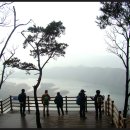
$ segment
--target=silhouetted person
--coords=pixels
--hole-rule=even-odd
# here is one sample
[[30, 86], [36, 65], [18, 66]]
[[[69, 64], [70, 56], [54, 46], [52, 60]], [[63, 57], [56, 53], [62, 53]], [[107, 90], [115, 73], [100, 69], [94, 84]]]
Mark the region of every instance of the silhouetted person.
[[58, 114], [60, 117], [60, 109], [62, 113], [62, 115], [64, 115], [63, 106], [63, 98], [60, 93], [61, 92], [57, 92], [57, 96], [55, 97], [54, 101], [57, 106]]
[[101, 108], [103, 103], [104, 97], [105, 96], [100, 95], [100, 90], [96, 90], [96, 95], [93, 97], [90, 98], [95, 101], [95, 106], [96, 116], [96, 120], [98, 118], [98, 114], [100, 119], [102, 118], [102, 113]]
[[26, 102], [26, 96], [25, 89], [22, 89], [20, 94], [18, 95], [18, 99], [20, 103], [20, 112], [21, 116], [25, 116], [26, 114], [25, 115]]
[[45, 90], [45, 92], [42, 96], [43, 110], [43, 114], [45, 117], [45, 109], [47, 109], [46, 112], [47, 112], [47, 116], [49, 116], [49, 107], [50, 95], [48, 94], [48, 90]]
[[87, 92], [82, 89], [79, 94], [80, 100], [80, 117], [84, 119], [86, 119], [85, 113], [85, 109], [86, 99], [85, 92]]

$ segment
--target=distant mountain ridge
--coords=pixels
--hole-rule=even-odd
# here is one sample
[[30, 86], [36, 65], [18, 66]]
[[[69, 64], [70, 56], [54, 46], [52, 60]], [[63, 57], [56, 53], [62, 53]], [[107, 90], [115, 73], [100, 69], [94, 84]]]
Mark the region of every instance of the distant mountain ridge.
[[[121, 88], [124, 88], [125, 84], [125, 70], [120, 68], [110, 68], [92, 67], [88, 67], [81, 66], [77, 67], [59, 67], [47, 68], [43, 69], [43, 78], [62, 79], [69, 79], [82, 81], [94, 84], [106, 86]], [[36, 77], [36, 75], [34, 76], [33, 74], [29, 75], [25, 75], [25, 72], [23, 71], [19, 72], [17, 72], [12, 75], [11, 77], [23, 78], [27, 78], [31, 77], [32, 78]]]
[[54, 67], [56, 68], [46, 69], [43, 74], [45, 78], [54, 78], [71, 79], [83, 81], [87, 81], [85, 82], [101, 85], [110, 86], [117, 87], [115, 86], [121, 87], [125, 85], [125, 70], [118, 68], [107, 68], [91, 67]]

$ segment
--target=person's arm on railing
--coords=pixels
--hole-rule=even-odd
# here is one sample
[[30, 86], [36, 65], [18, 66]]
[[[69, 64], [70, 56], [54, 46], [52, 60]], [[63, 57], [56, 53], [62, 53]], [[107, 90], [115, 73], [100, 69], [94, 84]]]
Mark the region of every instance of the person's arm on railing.
[[90, 97], [94, 102], [94, 96], [90, 96]]

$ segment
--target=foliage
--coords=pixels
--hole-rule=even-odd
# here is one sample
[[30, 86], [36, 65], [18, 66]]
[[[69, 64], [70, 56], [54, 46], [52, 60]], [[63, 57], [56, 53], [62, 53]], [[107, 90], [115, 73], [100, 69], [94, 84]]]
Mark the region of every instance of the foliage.
[[[49, 24], [48, 24], [46, 28], [40, 27], [35, 25], [32, 27], [30, 27], [26, 30], [28, 31], [22, 31], [22, 34], [25, 38], [25, 40], [23, 44], [23, 48], [25, 49], [29, 47], [31, 47], [30, 52], [30, 56], [32, 56], [35, 60], [36, 58], [37, 65], [31, 64], [33, 63], [22, 62], [17, 58], [10, 58], [7, 63], [8, 66], [15, 67], [19, 69], [25, 70], [29, 72], [31, 70], [39, 71], [38, 72], [38, 76], [37, 83], [33, 86], [34, 90], [34, 95], [36, 110], [36, 118], [37, 128], [41, 128], [40, 118], [40, 114], [39, 109], [37, 97], [37, 89], [39, 86], [41, 81], [42, 75], [42, 70], [51, 58], [53, 58], [66, 55], [65, 54], [65, 49], [66, 49], [68, 45], [65, 43], [61, 43], [57, 41], [57, 37], [58, 39], [62, 33], [63, 34], [65, 30], [65, 27], [63, 26], [61, 21], [57, 22], [54, 21]], [[42, 58], [47, 56], [48, 58], [44, 61], [46, 62], [42, 63], [43, 59]], [[27, 36], [24, 35], [28, 34], [27, 35]]]
[[[102, 8], [101, 6], [100, 11], [103, 13], [99, 16], [97, 16], [97, 20], [96, 22], [100, 28], [101, 29], [105, 29], [108, 27], [112, 28], [112, 32], [107, 34], [108, 38], [112, 41], [109, 43], [108, 42], [110, 52], [111, 52], [117, 55], [122, 61], [126, 70], [126, 79], [125, 96], [125, 100], [123, 114], [125, 118], [127, 115], [128, 100], [129, 94], [129, 80], [130, 82], [129, 75], [129, 34], [130, 16], [130, 3], [129, 1], [125, 1], [123, 2], [101, 2]], [[123, 36], [124, 40], [125, 41], [119, 41], [118, 39]], [[121, 36], [118, 36], [119, 35]]]

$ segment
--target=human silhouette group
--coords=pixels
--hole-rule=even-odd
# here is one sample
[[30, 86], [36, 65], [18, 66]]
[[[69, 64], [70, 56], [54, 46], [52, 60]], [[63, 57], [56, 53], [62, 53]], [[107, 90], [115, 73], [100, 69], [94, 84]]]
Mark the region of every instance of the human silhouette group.
[[[95, 96], [91, 97], [93, 96], [89, 97], [94, 101], [95, 107], [95, 116], [97, 120], [98, 118], [102, 119], [102, 105], [104, 101], [104, 96], [100, 94], [100, 90], [96, 90], [96, 92]], [[85, 119], [87, 118], [86, 115], [85, 109], [86, 107], [87, 100], [85, 92], [87, 92], [83, 89], [82, 88], [80, 92], [79, 92], [76, 100], [79, 100], [76, 102], [80, 102], [76, 104], [78, 104], [80, 108], [79, 112], [80, 118]], [[41, 101], [43, 105], [43, 114], [44, 118], [46, 115], [48, 118], [49, 114], [49, 105], [51, 98], [49, 94], [48, 95], [48, 90], [45, 90], [45, 91], [41, 97]], [[57, 93], [54, 99], [54, 103], [55, 103], [57, 108], [57, 112], [59, 116], [64, 116], [64, 112], [63, 107], [64, 103], [62, 102], [64, 101], [62, 96], [60, 92], [57, 92]], [[26, 94], [25, 89], [22, 89], [20, 95], [19, 93], [18, 98], [20, 105], [20, 113], [22, 117], [26, 116], [25, 112], [26, 106]]]

